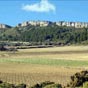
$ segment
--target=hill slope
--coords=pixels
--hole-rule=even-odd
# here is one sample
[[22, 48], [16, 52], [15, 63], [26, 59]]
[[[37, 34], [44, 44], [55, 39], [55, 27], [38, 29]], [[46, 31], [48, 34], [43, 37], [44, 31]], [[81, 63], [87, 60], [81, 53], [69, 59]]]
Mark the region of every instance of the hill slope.
[[88, 37], [88, 28], [80, 28], [64, 27], [60, 27], [55, 25], [51, 25], [46, 27], [34, 26], [18, 27], [7, 29], [0, 29], [0, 40], [3, 41], [8, 41], [6, 40], [11, 41], [20, 41], [33, 42], [40, 43], [55, 44], [60, 44], [58, 45], [63, 44], [71, 44], [82, 43], [87, 44], [88, 42], [87, 43]]

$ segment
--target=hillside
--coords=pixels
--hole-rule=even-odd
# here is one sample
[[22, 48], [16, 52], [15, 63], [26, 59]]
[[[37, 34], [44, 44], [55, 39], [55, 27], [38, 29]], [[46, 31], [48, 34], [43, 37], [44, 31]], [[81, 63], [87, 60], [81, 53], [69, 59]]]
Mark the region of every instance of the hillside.
[[50, 44], [48, 45], [52, 44], [50, 45], [54, 44], [57, 45], [76, 44], [86, 44], [88, 43], [87, 39], [88, 41], [88, 28], [81, 28], [67, 27], [63, 26], [63, 27], [55, 25], [56, 24], [53, 24], [45, 27], [35, 26], [30, 25], [30, 26], [21, 27], [17, 27], [6, 29], [2, 29], [1, 27], [0, 32], [0, 41], [15, 41], [30, 42], [35, 42], [37, 45], [37, 43], [44, 44]]

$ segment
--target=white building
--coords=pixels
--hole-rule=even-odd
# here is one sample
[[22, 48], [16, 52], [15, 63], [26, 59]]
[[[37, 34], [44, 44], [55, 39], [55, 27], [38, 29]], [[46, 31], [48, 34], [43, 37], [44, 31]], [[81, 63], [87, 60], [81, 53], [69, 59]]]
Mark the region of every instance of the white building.
[[[40, 27], [45, 26], [47, 26], [51, 24], [56, 24], [58, 26], [65, 26], [69, 27], [82, 28], [87, 28], [88, 27], [88, 23], [86, 22], [71, 22], [61, 21], [57, 22], [43, 21], [28, 21], [24, 22], [20, 24], [17, 25], [17, 27], [21, 27], [30, 25], [37, 26], [42, 26]], [[3, 25], [0, 26], [4, 28], [5, 25], [1, 26]]]
[[88, 27], [88, 23], [84, 22], [71, 22], [59, 21], [61, 22], [56, 22], [56, 25], [61, 26], [73, 27], [78, 28], [87, 28]]
[[21, 27], [30, 25], [37, 26], [47, 26], [52, 22], [46, 21], [26, 21], [28, 22], [24, 22], [22, 23], [17, 25], [17, 27]]

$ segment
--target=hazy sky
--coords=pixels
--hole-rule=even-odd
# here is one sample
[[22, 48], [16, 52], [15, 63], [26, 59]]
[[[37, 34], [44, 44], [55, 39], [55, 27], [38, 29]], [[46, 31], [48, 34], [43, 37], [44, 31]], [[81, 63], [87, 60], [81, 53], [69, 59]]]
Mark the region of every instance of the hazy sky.
[[77, 21], [88, 22], [88, 1], [86, 0], [0, 0], [0, 23], [8, 24], [14, 26], [21, 22], [32, 20], [41, 20], [56, 21]]

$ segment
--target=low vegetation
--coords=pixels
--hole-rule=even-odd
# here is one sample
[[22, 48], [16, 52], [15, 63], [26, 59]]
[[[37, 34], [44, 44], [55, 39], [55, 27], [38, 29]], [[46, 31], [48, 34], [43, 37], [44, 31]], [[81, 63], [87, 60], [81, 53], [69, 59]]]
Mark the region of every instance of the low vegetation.
[[62, 88], [61, 84], [55, 84], [54, 82], [46, 81], [47, 82], [43, 82], [39, 84], [37, 84], [32, 87], [29, 88]]
[[26, 84], [21, 84], [17, 85], [4, 82], [0, 83], [0, 88], [26, 88]]
[[3, 43], [1, 44], [0, 45], [0, 51], [17, 51], [17, 49], [13, 47], [6, 47]]

